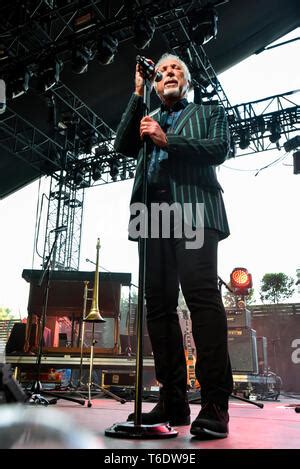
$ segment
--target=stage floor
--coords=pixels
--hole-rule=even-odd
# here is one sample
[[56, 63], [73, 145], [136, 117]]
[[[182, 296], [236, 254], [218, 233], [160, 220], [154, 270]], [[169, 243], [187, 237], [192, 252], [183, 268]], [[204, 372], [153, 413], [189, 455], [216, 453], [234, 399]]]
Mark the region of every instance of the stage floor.
[[[125, 450], [148, 449], [161, 450], [167, 449], [174, 450], [191, 450], [197, 452], [206, 449], [220, 450], [257, 449], [300, 449], [300, 414], [295, 412], [294, 407], [300, 401], [285, 398], [280, 396], [277, 401], [263, 401], [264, 408], [260, 409], [256, 406], [233, 399], [230, 400], [230, 433], [228, 438], [219, 440], [201, 441], [192, 436], [189, 431], [189, 426], [177, 427], [178, 436], [170, 439], [144, 440], [121, 439], [104, 436], [104, 431], [115, 423], [126, 421], [127, 415], [135, 409], [133, 400], [122, 404], [112, 399], [103, 397], [92, 399], [92, 407], [87, 408], [87, 400], [84, 406], [60, 399], [55, 405], [46, 406], [32, 406], [21, 404], [11, 404], [0, 406], [0, 417], [7, 413], [6, 418], [10, 418], [12, 422], [6, 434], [6, 440], [1, 438], [2, 442], [1, 447], [24, 448], [92, 448], [111, 450]], [[199, 404], [191, 403], [192, 418], [196, 417], [200, 408]], [[144, 411], [149, 411], [155, 404], [144, 401], [142, 407]]]

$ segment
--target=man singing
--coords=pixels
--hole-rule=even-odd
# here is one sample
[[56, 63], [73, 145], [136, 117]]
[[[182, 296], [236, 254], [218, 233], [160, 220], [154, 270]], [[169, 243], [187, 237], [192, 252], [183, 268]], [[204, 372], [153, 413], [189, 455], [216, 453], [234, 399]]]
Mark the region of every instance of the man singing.
[[[216, 166], [223, 163], [229, 151], [229, 134], [224, 108], [217, 105], [198, 105], [188, 102], [186, 97], [191, 85], [191, 75], [186, 65], [179, 57], [165, 53], [156, 64], [155, 73], [160, 72], [162, 79], [156, 82], [153, 73], [152, 81], [162, 106], [153, 117], [143, 117], [143, 107], [144, 73], [141, 65], [136, 66], [135, 91], [130, 100], [118, 128], [115, 143], [116, 151], [138, 160], [130, 207], [142, 200], [142, 145], [145, 138], [150, 142], [148, 158], [147, 183], [149, 209], [155, 204], [175, 205], [182, 208], [183, 216], [178, 224], [178, 216], [172, 217], [170, 233], [167, 237], [161, 228], [158, 235], [152, 236], [148, 231], [146, 265], [145, 293], [147, 310], [147, 324], [155, 362], [156, 377], [161, 386], [159, 401], [150, 412], [142, 414], [142, 424], [153, 424], [168, 422], [173, 426], [190, 424], [190, 410], [187, 397], [187, 369], [182, 334], [177, 313], [179, 284], [191, 314], [193, 336], [197, 351], [196, 376], [201, 386], [201, 410], [191, 426], [191, 433], [199, 437], [222, 438], [228, 436], [228, 401], [233, 385], [232, 375], [227, 345], [227, 325], [225, 312], [217, 282], [217, 256], [218, 242], [230, 235], [222, 195], [222, 189], [216, 178]], [[178, 236], [178, 225], [190, 228], [196, 237], [199, 230], [203, 232], [202, 242], [192, 246], [190, 234], [184, 228]], [[153, 220], [153, 212], [149, 210], [149, 225], [164, 225], [162, 219]], [[203, 217], [196, 217], [200, 207], [204, 207]], [[134, 414], [130, 414], [128, 420], [134, 420]]]

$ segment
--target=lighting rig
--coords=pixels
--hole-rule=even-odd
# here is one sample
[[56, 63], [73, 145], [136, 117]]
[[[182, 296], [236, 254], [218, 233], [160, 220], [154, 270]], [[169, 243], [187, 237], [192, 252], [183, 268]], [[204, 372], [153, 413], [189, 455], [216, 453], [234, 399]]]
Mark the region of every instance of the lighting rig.
[[[232, 155], [238, 149], [252, 153], [281, 146], [280, 137], [291, 138], [293, 132], [299, 130], [300, 117], [299, 104], [290, 101], [290, 94], [298, 97], [295, 92], [266, 99], [264, 110], [259, 109], [259, 101], [235, 106], [231, 105], [202, 46], [217, 36], [218, 7], [226, 4], [228, 0], [206, 2], [177, 0], [157, 2], [120, 0], [115, 2], [105, 2], [101, 0], [77, 1], [46, 0], [41, 2], [18, 2], [18, 8], [12, 8], [12, 1], [1, 1], [0, 12], [3, 20], [0, 26], [1, 41], [0, 48], [0, 77], [6, 85], [7, 108], [1, 107], [0, 145], [5, 151], [12, 152], [36, 170], [36, 174], [51, 175], [54, 184], [70, 191], [82, 192], [89, 186], [119, 181], [134, 177], [136, 161], [115, 153], [113, 148], [114, 134], [112, 129], [63, 83], [63, 66], [69, 62], [74, 73], [80, 75], [88, 72], [90, 63], [95, 59], [103, 66], [110, 66], [123, 42], [130, 41], [138, 50], [149, 46], [156, 30], [162, 34], [168, 48], [183, 58], [191, 71], [196, 102], [211, 103], [217, 102], [224, 106], [228, 116], [232, 139]], [[50, 136], [42, 132], [10, 108], [10, 102], [27, 93], [31, 89], [44, 96], [48, 104], [49, 119], [54, 130]], [[278, 108], [271, 111], [266, 101], [271, 98], [278, 103]], [[103, 146], [109, 147], [103, 155]], [[83, 206], [83, 195], [79, 205]], [[53, 214], [58, 209], [54, 205]], [[77, 198], [70, 195], [69, 200]]]

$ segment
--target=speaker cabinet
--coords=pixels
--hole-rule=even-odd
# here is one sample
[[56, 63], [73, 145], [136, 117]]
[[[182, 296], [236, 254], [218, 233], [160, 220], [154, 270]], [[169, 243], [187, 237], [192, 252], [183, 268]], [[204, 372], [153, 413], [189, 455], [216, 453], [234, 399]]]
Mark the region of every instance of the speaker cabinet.
[[267, 338], [263, 336], [259, 336], [258, 338], [257, 336], [257, 346], [258, 362], [259, 374], [264, 374], [268, 372], [268, 364], [267, 343]]
[[228, 343], [229, 353], [231, 361], [232, 370], [235, 372], [251, 373], [256, 374], [258, 373], [258, 360], [256, 338], [256, 331], [252, 329], [241, 328], [237, 329], [228, 330]]
[[228, 327], [228, 328], [239, 327], [246, 327], [251, 328], [251, 313], [250, 311], [246, 309], [226, 308], [227, 323]]
[[11, 368], [10, 365], [4, 364], [0, 364], [0, 404], [10, 403], [17, 402], [25, 402], [27, 398], [23, 390], [18, 383], [12, 376]]
[[[26, 324], [22, 323], [15, 323], [12, 329], [6, 344], [6, 354], [11, 354], [20, 352], [24, 352], [25, 339], [26, 335]], [[35, 346], [36, 334], [36, 326], [35, 324], [31, 327], [29, 343], [30, 347]]]

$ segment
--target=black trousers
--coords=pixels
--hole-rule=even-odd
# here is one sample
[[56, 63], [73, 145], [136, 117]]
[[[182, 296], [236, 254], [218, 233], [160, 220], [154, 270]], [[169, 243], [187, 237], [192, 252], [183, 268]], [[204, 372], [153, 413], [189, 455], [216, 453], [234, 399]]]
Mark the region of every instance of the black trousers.
[[197, 352], [195, 372], [201, 387], [201, 397], [202, 403], [209, 401], [214, 402], [226, 407], [228, 403], [228, 398], [233, 388], [232, 374], [227, 344], [227, 326], [226, 315], [218, 287], [217, 268], [217, 251], [219, 238], [217, 230], [205, 229], [203, 247], [198, 249], [186, 249], [185, 239], [168, 238], [147, 239], [146, 277], [145, 288], [147, 311], [147, 324], [155, 361], [156, 378], [162, 384], [162, 389], [172, 401], [179, 404], [186, 398], [187, 380], [187, 372], [182, 333], [177, 313], [179, 286], [180, 282], [184, 297], [191, 314], [193, 336]]

